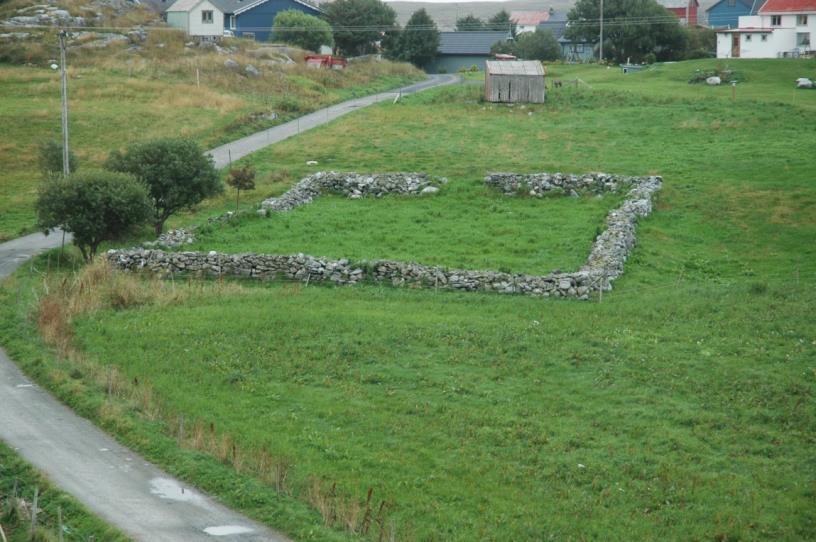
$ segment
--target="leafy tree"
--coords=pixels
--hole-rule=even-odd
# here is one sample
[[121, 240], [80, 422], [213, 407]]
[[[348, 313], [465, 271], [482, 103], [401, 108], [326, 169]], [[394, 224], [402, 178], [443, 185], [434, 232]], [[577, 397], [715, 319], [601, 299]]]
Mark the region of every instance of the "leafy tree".
[[236, 198], [236, 210], [238, 209], [241, 190], [255, 190], [255, 182], [256, 172], [251, 166], [246, 165], [242, 167], [230, 170], [226, 183], [234, 188], [235, 188], [237, 193]]
[[120, 238], [148, 220], [151, 214], [151, 206], [146, 187], [131, 175], [108, 171], [89, 171], [71, 175], [66, 178], [57, 178], [42, 184], [36, 204], [39, 228], [48, 233], [52, 230], [60, 228], [73, 234], [73, 242], [79, 249], [86, 261], [92, 260], [101, 242]]
[[406, 26], [399, 34], [389, 54], [392, 58], [409, 62], [419, 67], [426, 64], [436, 56], [439, 45], [439, 32], [434, 21], [424, 8], [413, 13]]
[[716, 56], [716, 31], [712, 29], [703, 27], [692, 26], [684, 28], [687, 38], [686, 52], [683, 58], [687, 59], [708, 58]]
[[173, 214], [183, 209], [192, 207], [204, 199], [219, 194], [223, 191], [223, 186], [214, 167], [212, 158], [204, 155], [198, 144], [189, 139], [160, 139], [131, 145], [124, 154], [115, 150], [106, 161], [106, 169], [132, 174], [147, 185], [154, 209], [154, 225], [157, 236], [162, 233], [165, 221]]
[[[63, 175], [63, 148], [61, 144], [55, 141], [51, 140], [50, 141], [40, 144], [38, 154], [39, 167], [44, 178], [50, 178]], [[73, 152], [69, 150], [69, 174], [77, 171], [79, 164], [77, 159]]]
[[535, 32], [527, 32], [520, 34], [515, 41], [514, 54], [519, 58], [531, 60], [555, 60], [561, 57], [561, 49], [560, 45], [551, 31], [538, 28]]
[[457, 31], [481, 31], [485, 29], [485, 23], [479, 18], [470, 14], [466, 16], [457, 19], [455, 29]]
[[[630, 59], [634, 62], [642, 62], [647, 54], [654, 53], [656, 60], [670, 60], [682, 58], [685, 52], [687, 38], [677, 18], [654, 0], [604, 0], [604, 60], [611, 59], [617, 62], [624, 62]], [[566, 36], [571, 39], [594, 43], [598, 41], [600, 12], [597, 0], [578, 0], [568, 14], [569, 25], [566, 30]], [[650, 24], [641, 24], [646, 19]]]
[[322, 45], [334, 46], [334, 41], [331, 26], [325, 21], [319, 18], [294, 9], [288, 9], [278, 13], [274, 19], [272, 29], [274, 39], [297, 46], [310, 51], [318, 51]]
[[492, 45], [490, 51], [491, 55], [501, 54], [505, 54], [516, 55], [515, 41], [511, 40], [504, 40], [495, 43]]
[[383, 40], [388, 40], [389, 34], [397, 30], [396, 21], [396, 13], [391, 7], [378, 0], [336, 0], [326, 5], [325, 10], [328, 19], [334, 30], [335, 43], [345, 55], [359, 55], [373, 52], [377, 50], [377, 43]]
[[502, 10], [489, 19], [484, 29], [486, 30], [503, 31], [509, 31], [512, 36], [516, 37], [516, 24], [511, 21], [509, 13], [505, 10]]

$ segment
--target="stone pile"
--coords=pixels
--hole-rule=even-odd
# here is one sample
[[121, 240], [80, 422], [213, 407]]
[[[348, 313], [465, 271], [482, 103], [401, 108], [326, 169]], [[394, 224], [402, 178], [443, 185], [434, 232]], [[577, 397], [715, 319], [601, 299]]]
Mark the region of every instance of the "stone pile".
[[380, 197], [386, 194], [410, 194], [431, 193], [427, 188], [436, 188], [435, 184], [443, 184], [448, 181], [444, 178], [432, 179], [425, 173], [397, 173], [370, 175], [360, 175], [356, 173], [318, 172], [299, 181], [295, 186], [279, 197], [264, 200], [261, 204], [262, 210], [269, 210], [275, 212], [285, 212], [311, 202], [322, 193], [332, 193], [344, 195], [352, 199], [358, 199], [369, 196]]
[[[385, 260], [354, 262], [304, 255], [226, 254], [214, 252], [167, 252], [151, 249], [111, 250], [107, 254], [108, 260], [117, 267], [127, 270], [146, 270], [158, 273], [192, 273], [213, 276], [229, 275], [271, 280], [278, 278], [308, 282], [326, 282], [341, 285], [356, 284], [360, 282], [386, 283], [401, 286], [466, 291], [479, 291], [547, 297], [565, 297], [588, 299], [594, 291], [611, 290], [611, 282], [622, 274], [625, 262], [636, 241], [635, 233], [637, 220], [652, 213], [654, 195], [661, 187], [661, 177], [627, 177], [596, 173], [585, 175], [542, 174], [522, 175], [504, 173], [488, 175], [484, 182], [509, 194], [530, 192], [543, 193], [554, 190], [602, 193], [629, 188], [623, 205], [609, 212], [606, 221], [607, 229], [596, 238], [586, 263], [578, 271], [570, 273], [556, 272], [541, 276], [490, 271], [459, 270], [410, 262]], [[343, 194], [351, 198], [371, 195], [378, 197], [388, 193], [420, 193], [435, 186], [426, 174], [396, 174], [364, 176], [329, 172], [316, 174], [302, 180], [283, 196], [264, 201], [264, 207], [274, 211], [287, 211], [309, 202], [325, 191]], [[167, 246], [180, 246], [191, 241], [181, 229], [173, 238], [160, 240]]]

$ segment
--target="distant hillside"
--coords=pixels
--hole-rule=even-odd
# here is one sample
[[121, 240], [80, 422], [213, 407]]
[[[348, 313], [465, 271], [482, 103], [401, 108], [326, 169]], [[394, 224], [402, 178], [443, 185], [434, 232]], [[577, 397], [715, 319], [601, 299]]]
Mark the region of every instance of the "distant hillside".
[[[467, 2], [453, 3], [406, 1], [385, 1], [397, 12], [399, 24], [403, 25], [407, 22], [413, 12], [424, 7], [442, 30], [454, 30], [456, 18], [470, 14], [485, 19], [504, 9], [509, 12], [516, 11], [543, 11], [551, 7], [557, 12], [566, 14], [574, 4], [574, 0], [514, 0], [489, 2]], [[716, 0], [701, 0], [699, 11], [701, 19], [705, 21], [705, 9], [714, 4]]]
[[453, 3], [402, 1], [386, 1], [397, 12], [399, 23], [405, 24], [413, 12], [424, 7], [440, 28], [444, 30], [454, 30], [456, 19], [470, 14], [483, 19], [489, 18], [503, 9], [509, 12], [516, 11], [540, 11], [552, 8], [559, 12], [566, 13], [574, 4], [573, 0], [552, 0], [548, 1], [534, 0], [511, 0], [502, 2], [469, 2]]

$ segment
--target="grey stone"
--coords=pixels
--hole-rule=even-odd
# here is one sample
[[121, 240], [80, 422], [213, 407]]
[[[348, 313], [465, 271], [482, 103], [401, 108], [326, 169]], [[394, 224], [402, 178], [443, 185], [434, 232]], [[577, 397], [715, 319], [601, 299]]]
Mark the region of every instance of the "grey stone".
[[247, 64], [249, 65], [246, 65], [244, 70], [247, 76], [252, 78], [259, 77], [261, 74], [259, 70], [251, 64]]
[[232, 59], [226, 59], [224, 62], [224, 66], [229, 69], [232, 70], [236, 70], [240, 69], [240, 64], [236, 61]]

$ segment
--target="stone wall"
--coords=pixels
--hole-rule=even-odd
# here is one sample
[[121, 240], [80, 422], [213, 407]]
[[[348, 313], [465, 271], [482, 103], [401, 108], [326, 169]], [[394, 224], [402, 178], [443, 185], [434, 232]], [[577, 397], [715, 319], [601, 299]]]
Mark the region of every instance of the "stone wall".
[[536, 197], [542, 197], [558, 193], [562, 193], [574, 196], [584, 193], [590, 193], [599, 194], [618, 191], [626, 186], [640, 183], [643, 178], [607, 174], [603, 173], [591, 173], [580, 175], [557, 173], [541, 173], [527, 174], [505, 173], [490, 173], [485, 178], [485, 184], [498, 188], [507, 195], [528, 195]]
[[[504, 173], [488, 175], [484, 181], [508, 194], [535, 192], [535, 197], [558, 188], [565, 193], [589, 192], [598, 193], [628, 189], [625, 202], [609, 213], [606, 220], [607, 229], [596, 238], [585, 265], [573, 273], [553, 273], [541, 276], [490, 271], [456, 270], [410, 262], [382, 260], [354, 262], [344, 259], [318, 258], [306, 255], [227, 254], [213, 252], [167, 252], [151, 249], [110, 250], [106, 256], [115, 266], [127, 270], [146, 270], [158, 273], [191, 273], [212, 276], [237, 276], [268, 280], [279, 279], [330, 283], [342, 285], [366, 282], [428, 288], [588, 299], [595, 291], [611, 289], [611, 282], [622, 274], [625, 262], [636, 241], [635, 234], [637, 219], [651, 213], [653, 196], [661, 187], [661, 177], [626, 177], [597, 173], [579, 176], [556, 174], [517, 175]], [[305, 178], [283, 196], [264, 201], [265, 208], [275, 211], [287, 211], [311, 201], [322, 192], [332, 191], [356, 198], [372, 195], [378, 197], [386, 193], [420, 193], [433, 185], [431, 180], [424, 174], [401, 174], [366, 176], [351, 174], [321, 173]]]
[[287, 211], [311, 202], [322, 193], [331, 193], [344, 195], [352, 199], [358, 199], [369, 196], [380, 197], [386, 194], [407, 194], [434, 193], [439, 189], [434, 185], [447, 183], [445, 178], [432, 179], [425, 173], [398, 173], [371, 175], [360, 175], [356, 173], [318, 172], [299, 181], [295, 186], [279, 197], [263, 200], [260, 208], [272, 211]]

